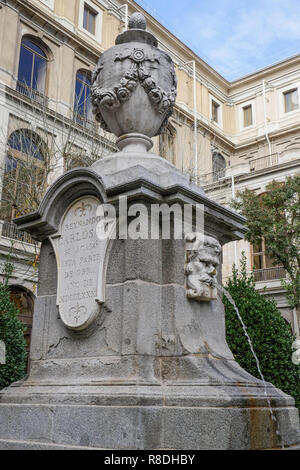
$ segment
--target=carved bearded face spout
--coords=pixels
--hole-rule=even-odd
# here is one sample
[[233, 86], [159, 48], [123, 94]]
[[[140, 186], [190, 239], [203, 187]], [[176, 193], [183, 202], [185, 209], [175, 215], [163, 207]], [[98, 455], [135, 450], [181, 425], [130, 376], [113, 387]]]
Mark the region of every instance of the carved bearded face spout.
[[211, 257], [203, 255], [201, 256], [197, 255], [194, 261], [195, 272], [196, 271], [200, 271], [198, 272], [199, 276], [199, 280], [206, 282], [211, 286], [215, 284], [216, 282], [216, 277], [218, 265], [217, 261]]
[[187, 241], [194, 242], [192, 249], [187, 249], [187, 263], [185, 268], [186, 278], [187, 296], [192, 299], [205, 301], [217, 299], [217, 281], [216, 277], [220, 260], [221, 247], [217, 241], [209, 237], [205, 237], [204, 242], [198, 244], [195, 235], [193, 240], [187, 238]]

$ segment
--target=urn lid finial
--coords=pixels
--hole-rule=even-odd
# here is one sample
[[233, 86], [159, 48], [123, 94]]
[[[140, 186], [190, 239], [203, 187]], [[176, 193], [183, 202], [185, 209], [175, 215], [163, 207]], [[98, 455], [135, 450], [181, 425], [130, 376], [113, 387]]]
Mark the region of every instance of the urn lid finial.
[[143, 14], [139, 12], [135, 12], [130, 16], [128, 24], [128, 29], [122, 33], [117, 36], [116, 41], [116, 45], [123, 44], [131, 42], [138, 42], [148, 44], [154, 47], [158, 47], [158, 42], [154, 35], [147, 31], [146, 30], [146, 20]]
[[146, 30], [146, 20], [143, 14], [139, 12], [136, 12], [132, 14], [129, 20], [128, 25], [129, 29], [137, 29]]

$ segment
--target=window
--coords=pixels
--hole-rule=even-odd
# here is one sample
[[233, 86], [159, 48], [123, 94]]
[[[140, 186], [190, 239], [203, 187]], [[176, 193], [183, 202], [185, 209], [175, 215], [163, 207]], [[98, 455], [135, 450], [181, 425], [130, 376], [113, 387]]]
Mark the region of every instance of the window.
[[213, 181], [217, 181], [219, 179], [223, 177], [225, 177], [226, 161], [224, 157], [219, 153], [217, 152], [213, 152], [212, 158], [213, 172]]
[[212, 120], [217, 123], [219, 122], [219, 111], [220, 105], [213, 100], [212, 101]]
[[93, 10], [90, 6], [85, 3], [84, 6], [83, 25], [84, 29], [94, 35], [96, 34], [96, 20], [98, 13]]
[[276, 265], [271, 257], [266, 254], [266, 245], [264, 240], [262, 240], [256, 244], [252, 245], [252, 267], [254, 272], [255, 280], [258, 281], [267, 281], [272, 280], [281, 279], [286, 277], [286, 273], [283, 267]]
[[76, 76], [75, 97], [74, 110], [75, 114], [75, 118], [77, 122], [83, 123], [84, 121], [91, 120], [91, 77], [89, 72], [85, 71], [79, 71]]
[[252, 125], [253, 124], [252, 111], [252, 105], [248, 105], [248, 106], [243, 107], [243, 119], [244, 127], [247, 127]]
[[1, 211], [1, 218], [10, 222], [18, 215], [34, 211], [37, 208], [46, 188], [46, 164], [44, 156], [46, 149], [45, 145], [38, 135], [26, 129], [21, 129], [12, 133], [8, 141], [8, 149], [5, 164], [3, 183]]
[[41, 148], [42, 144], [38, 136], [30, 131], [25, 129], [21, 129], [21, 130], [14, 132], [10, 137], [8, 141], [8, 145], [10, 152], [12, 156], [17, 156], [17, 158], [22, 158], [21, 156], [22, 154], [27, 157], [34, 158], [42, 161], [44, 159]]
[[79, 10], [78, 27], [79, 31], [89, 36], [94, 40], [101, 44], [102, 42], [102, 27], [103, 9], [98, 4], [102, 2], [98, 2], [91, 0], [78, 0], [79, 6]]
[[283, 93], [284, 97], [284, 105], [285, 113], [286, 113], [299, 109], [299, 104], [298, 89], [292, 89], [294, 90], [290, 90]]
[[[22, 39], [19, 63], [17, 90], [26, 95], [35, 97], [39, 94], [43, 94], [45, 90], [45, 85], [47, 61], [46, 55], [40, 47], [28, 39]], [[39, 93], [34, 93], [35, 91]]]

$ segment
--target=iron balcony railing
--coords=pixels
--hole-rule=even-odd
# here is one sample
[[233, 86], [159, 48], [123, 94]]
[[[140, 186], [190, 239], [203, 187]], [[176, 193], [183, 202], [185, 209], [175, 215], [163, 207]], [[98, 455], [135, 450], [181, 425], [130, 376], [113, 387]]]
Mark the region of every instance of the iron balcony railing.
[[74, 120], [76, 123], [85, 128], [91, 130], [95, 132], [97, 132], [98, 128], [98, 125], [96, 121], [92, 121], [81, 115], [77, 113], [75, 113]]
[[17, 80], [16, 91], [29, 98], [44, 106], [48, 106], [48, 98], [42, 93], [37, 90], [30, 87], [25, 83], [18, 81]]
[[[211, 185], [215, 183], [218, 183], [226, 178], [226, 170], [225, 168], [217, 171], [206, 174], [199, 174], [198, 177], [198, 183], [202, 186], [206, 186]], [[195, 178], [193, 174], [191, 179], [195, 180]]]
[[254, 270], [254, 274], [255, 280], [256, 282], [267, 281], [285, 279], [287, 275], [286, 270], [281, 266], [276, 266], [278, 267], [273, 267], [269, 268], [261, 269]]
[[255, 159], [249, 161], [250, 166], [250, 170], [251, 172], [260, 170], [268, 168], [274, 166], [278, 164], [278, 153], [273, 154]]
[[[261, 170], [266, 169], [279, 164], [279, 159], [278, 152], [270, 155], [258, 158], [243, 162], [246, 167], [242, 168], [240, 164], [239, 165], [227, 166], [226, 168], [215, 171], [210, 173], [198, 175], [198, 184], [205, 186], [214, 185], [218, 183], [223, 183], [231, 178], [231, 175], [236, 176], [240, 176], [240, 175]], [[195, 180], [194, 175], [191, 175], [193, 180]], [[240, 168], [240, 173], [238, 171]]]
[[2, 237], [9, 238], [9, 239], [27, 243], [30, 244], [36, 245], [37, 243], [29, 234], [23, 231], [19, 230], [17, 226], [14, 224], [7, 222], [3, 221], [5, 222], [0, 222], [1, 230]]

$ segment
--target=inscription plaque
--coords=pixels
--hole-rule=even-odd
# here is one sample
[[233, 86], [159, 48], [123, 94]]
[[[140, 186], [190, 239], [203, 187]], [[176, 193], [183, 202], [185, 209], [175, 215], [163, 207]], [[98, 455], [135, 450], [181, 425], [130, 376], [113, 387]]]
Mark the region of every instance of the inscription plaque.
[[106, 259], [109, 241], [97, 239], [97, 225], [101, 219], [97, 212], [100, 203], [94, 196], [85, 196], [72, 203], [63, 216], [58, 234], [51, 237], [56, 256], [58, 273], [57, 302], [61, 320], [69, 329], [80, 330], [87, 328], [94, 320], [99, 312], [99, 304], [104, 303]]

